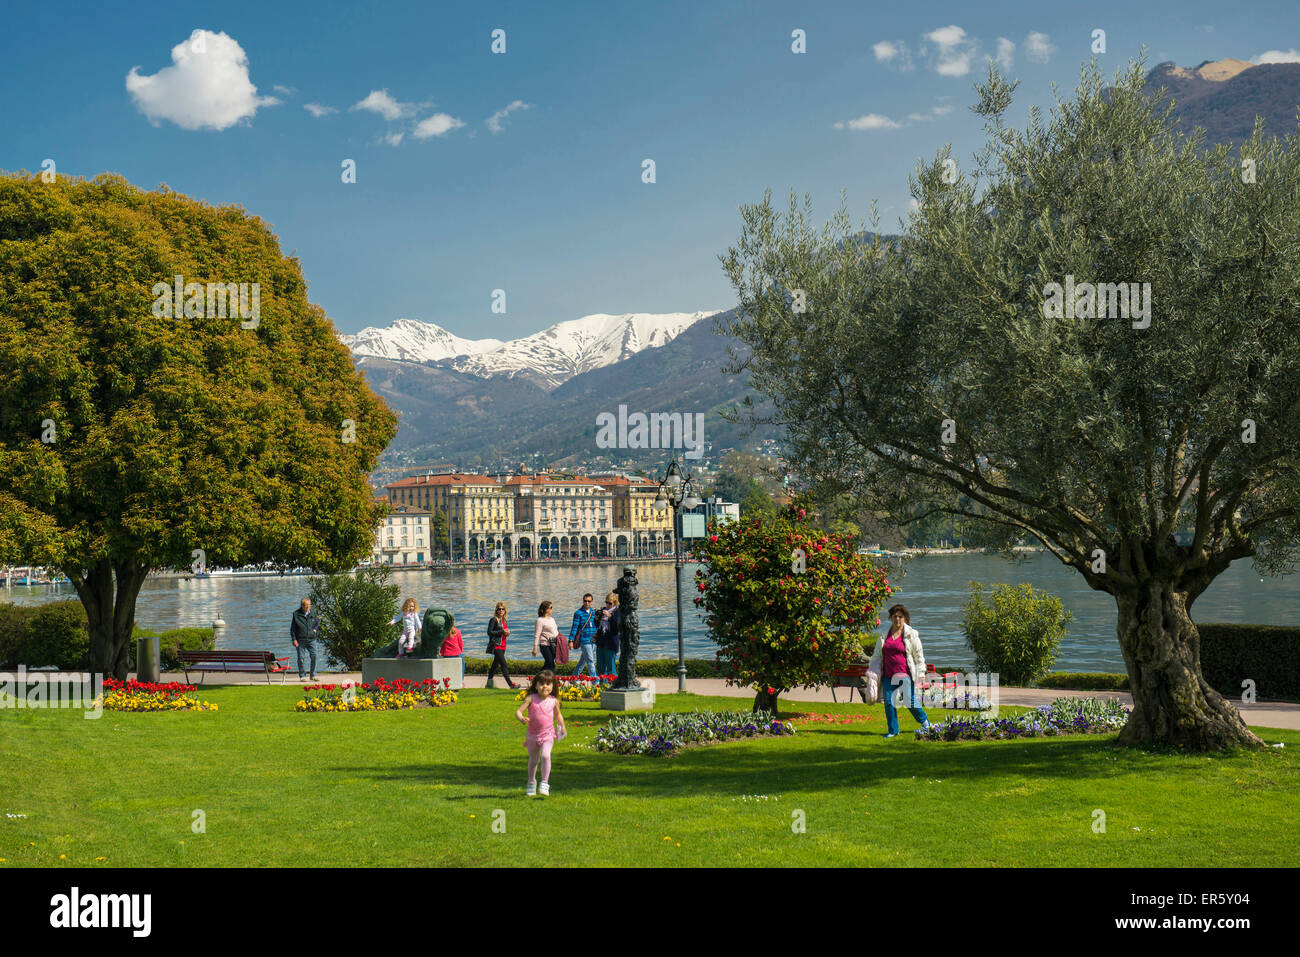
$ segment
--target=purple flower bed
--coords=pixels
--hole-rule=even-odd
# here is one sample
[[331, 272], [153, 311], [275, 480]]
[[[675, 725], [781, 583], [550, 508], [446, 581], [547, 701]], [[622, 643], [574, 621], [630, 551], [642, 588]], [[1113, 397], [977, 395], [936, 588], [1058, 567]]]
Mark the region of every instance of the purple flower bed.
[[622, 716], [614, 718], [599, 730], [595, 742], [596, 750], [613, 753], [658, 756], [670, 755], [691, 744], [713, 743], [740, 738], [794, 734], [794, 726], [788, 722], [777, 720], [768, 712], [720, 712], [669, 713]]
[[1119, 731], [1127, 721], [1129, 712], [1117, 700], [1064, 697], [1025, 713], [997, 719], [972, 715], [931, 724], [928, 730], [918, 729], [915, 733], [919, 740], [937, 741], [1007, 739], [1074, 734], [1107, 734]]

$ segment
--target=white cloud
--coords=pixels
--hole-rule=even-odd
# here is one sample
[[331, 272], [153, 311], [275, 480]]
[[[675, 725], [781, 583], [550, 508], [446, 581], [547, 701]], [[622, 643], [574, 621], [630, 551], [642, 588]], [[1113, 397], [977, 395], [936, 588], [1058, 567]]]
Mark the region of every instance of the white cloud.
[[260, 97], [249, 77], [248, 58], [241, 46], [227, 34], [195, 29], [188, 38], [171, 49], [172, 64], [151, 75], [140, 74], [138, 65], [126, 74], [126, 88], [140, 111], [154, 124], [165, 119], [184, 129], [225, 129], [253, 116], [260, 107], [279, 104], [277, 97]]
[[414, 138], [423, 140], [435, 136], [439, 136], [465, 125], [462, 120], [445, 113], [436, 113], [418, 122], [413, 131]]
[[389, 95], [386, 89], [372, 91], [363, 99], [351, 107], [349, 111], [364, 110], [374, 112], [382, 116], [387, 120], [392, 121], [412, 114], [416, 108], [414, 104], [398, 102]]
[[1025, 55], [1031, 62], [1042, 63], [1048, 62], [1051, 56], [1057, 49], [1050, 39], [1049, 35], [1039, 32], [1030, 32], [1027, 36], [1024, 43]]
[[905, 43], [901, 42], [881, 41], [873, 44], [872, 49], [876, 60], [887, 64], [902, 72], [910, 71], [913, 65], [911, 55]]
[[399, 146], [404, 137], [405, 133], [400, 131], [395, 133], [391, 132], [384, 135], [383, 141], [389, 145], [394, 146]]
[[336, 108], [322, 105], [318, 103], [309, 103], [304, 105], [304, 108], [317, 118], [339, 112]]
[[832, 126], [836, 129], [863, 130], [896, 129], [901, 128], [903, 125], [885, 116], [872, 113], [844, 122], [837, 122]]
[[969, 73], [972, 61], [978, 49], [978, 45], [973, 39], [968, 37], [964, 29], [954, 24], [931, 31], [923, 35], [924, 39], [936, 45], [938, 50], [934, 68], [940, 75], [960, 77]]
[[835, 122], [832, 128], [839, 130], [889, 130], [903, 128], [917, 122], [928, 122], [950, 113], [955, 108], [951, 105], [934, 106], [928, 113], [909, 113], [905, 122], [896, 121], [884, 115], [871, 113], [848, 121]]
[[533, 106], [521, 100], [515, 100], [503, 108], [495, 112], [485, 121], [488, 128], [494, 133], [500, 132], [502, 128], [502, 122], [512, 111], [529, 109]]
[[1014, 64], [1014, 56], [1016, 45], [1013, 41], [1003, 37], [997, 37], [997, 51], [994, 59], [999, 68], [1004, 71], [1008, 71], [1012, 69]]
[[1199, 31], [1207, 33], [1213, 33], [1215, 29], [1214, 25], [1205, 25], [1195, 28]]
[[275, 91], [285, 96], [292, 96], [297, 92], [296, 88], [284, 86], [280, 84], [276, 84], [272, 87]]
[[1255, 64], [1288, 63], [1300, 62], [1300, 52], [1293, 48], [1287, 51], [1275, 50], [1270, 50], [1262, 53], [1250, 61]]
[[881, 41], [873, 44], [873, 50], [875, 57], [878, 61], [890, 62], [898, 55], [899, 51], [898, 46], [891, 42], [887, 41]]

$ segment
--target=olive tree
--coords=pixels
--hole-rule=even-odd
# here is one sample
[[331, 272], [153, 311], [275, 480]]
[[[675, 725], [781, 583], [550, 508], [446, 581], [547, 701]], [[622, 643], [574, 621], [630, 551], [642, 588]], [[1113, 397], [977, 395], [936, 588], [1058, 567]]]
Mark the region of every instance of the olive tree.
[[1300, 149], [1296, 135], [1270, 140], [1259, 125], [1238, 151], [1175, 132], [1171, 105], [1143, 95], [1141, 61], [1105, 86], [1095, 66], [1085, 66], [1078, 91], [1018, 131], [1004, 121], [1015, 90], [992, 66], [973, 110], [986, 119], [987, 143], [966, 172], [943, 150], [911, 177], [915, 207], [896, 240], [852, 228], [844, 206], [819, 230], [806, 197], [779, 215], [769, 201], [742, 208], [743, 233], [722, 262], [740, 298], [735, 318], [724, 327], [751, 351], [741, 364], [787, 430], [793, 463], [829, 493], [850, 489], [867, 508], [884, 510], [903, 523], [937, 513], [959, 516], [986, 547], [1008, 554], [1017, 542], [1036, 542], [1112, 598], [1135, 706], [1120, 743], [1161, 743], [1192, 750], [1260, 744], [1239, 713], [1203, 679], [1192, 604], [1232, 562], [1251, 558], [1258, 570], [1280, 575], [1293, 567], [1300, 527]]

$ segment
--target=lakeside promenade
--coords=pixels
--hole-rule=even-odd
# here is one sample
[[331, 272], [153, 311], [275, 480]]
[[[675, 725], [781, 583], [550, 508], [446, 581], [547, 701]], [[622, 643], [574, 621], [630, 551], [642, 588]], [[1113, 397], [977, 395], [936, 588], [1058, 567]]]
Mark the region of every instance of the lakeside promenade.
[[[999, 687], [999, 705], [1034, 707], [1050, 703], [1058, 697], [1081, 697], [1118, 700], [1126, 707], [1132, 707], [1132, 696], [1127, 692], [1005, 687]], [[1300, 730], [1300, 703], [1256, 701], [1250, 704], [1234, 702], [1249, 726]], [[696, 695], [742, 698], [752, 702], [755, 693], [750, 689], [728, 685], [723, 678], [687, 678], [687, 693]], [[794, 703], [833, 703], [831, 688], [822, 686], [809, 689], [798, 688], [781, 694], [780, 701], [784, 711]], [[225, 685], [268, 687], [265, 675], [253, 673], [208, 673], [204, 684], [198, 687]], [[319, 672], [319, 684], [361, 683], [361, 672]], [[653, 681], [657, 695], [676, 693], [677, 678], [640, 679]], [[486, 689], [486, 675], [465, 675], [465, 689]], [[163, 672], [161, 681], [185, 682], [185, 674], [178, 672]], [[497, 686], [504, 700], [513, 700], [513, 694], [502, 685]], [[842, 705], [849, 688], [840, 688], [835, 690]], [[296, 678], [288, 677], [283, 686], [303, 686]], [[271, 687], [281, 687], [281, 683], [273, 678]], [[861, 706], [861, 701], [855, 696], [852, 702]]]

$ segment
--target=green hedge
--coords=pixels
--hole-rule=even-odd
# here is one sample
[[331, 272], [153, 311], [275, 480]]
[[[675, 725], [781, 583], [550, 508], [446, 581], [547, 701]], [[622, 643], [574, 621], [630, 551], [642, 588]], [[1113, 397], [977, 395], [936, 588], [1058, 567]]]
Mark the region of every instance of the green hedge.
[[[637, 663], [637, 677], [662, 678], [677, 678], [677, 658], [662, 658], [646, 659], [638, 658]], [[710, 678], [721, 677], [712, 659], [689, 659], [685, 660], [688, 678]], [[521, 660], [507, 659], [508, 666], [512, 674], [532, 675], [542, 667], [541, 657]], [[466, 656], [466, 674], [486, 675], [493, 659]], [[577, 654], [571, 651], [571, 659], [567, 666], [559, 666], [558, 670], [562, 673], [570, 671], [576, 666]]]
[[[35, 605], [0, 604], [0, 667], [11, 669], [21, 663], [28, 667], [55, 666], [62, 670], [87, 670], [89, 666], [89, 639], [84, 608], [78, 600], [68, 600]], [[136, 626], [132, 639], [143, 636], [160, 636], [162, 670], [177, 670], [179, 666], [178, 650], [212, 650], [215, 635], [211, 628], [181, 628], [164, 631]], [[133, 639], [128, 645], [129, 669], [135, 669], [135, 644]]]
[[1054, 672], [1046, 675], [1039, 679], [1035, 686], [1041, 688], [1077, 690], [1109, 690], [1126, 691], [1130, 688], [1127, 674], [1104, 673], [1084, 673]]
[[89, 662], [89, 639], [85, 614], [80, 602], [74, 600], [22, 606], [11, 603], [0, 605], [0, 665], [6, 668], [54, 666], [62, 670], [87, 670]]
[[1266, 700], [1300, 699], [1300, 628], [1249, 624], [1224, 624], [1210, 623], [1197, 625], [1201, 640], [1201, 662], [1203, 675], [1209, 684], [1232, 701], [1240, 701], [1243, 692], [1242, 681], [1248, 679], [1254, 680], [1256, 697]]

